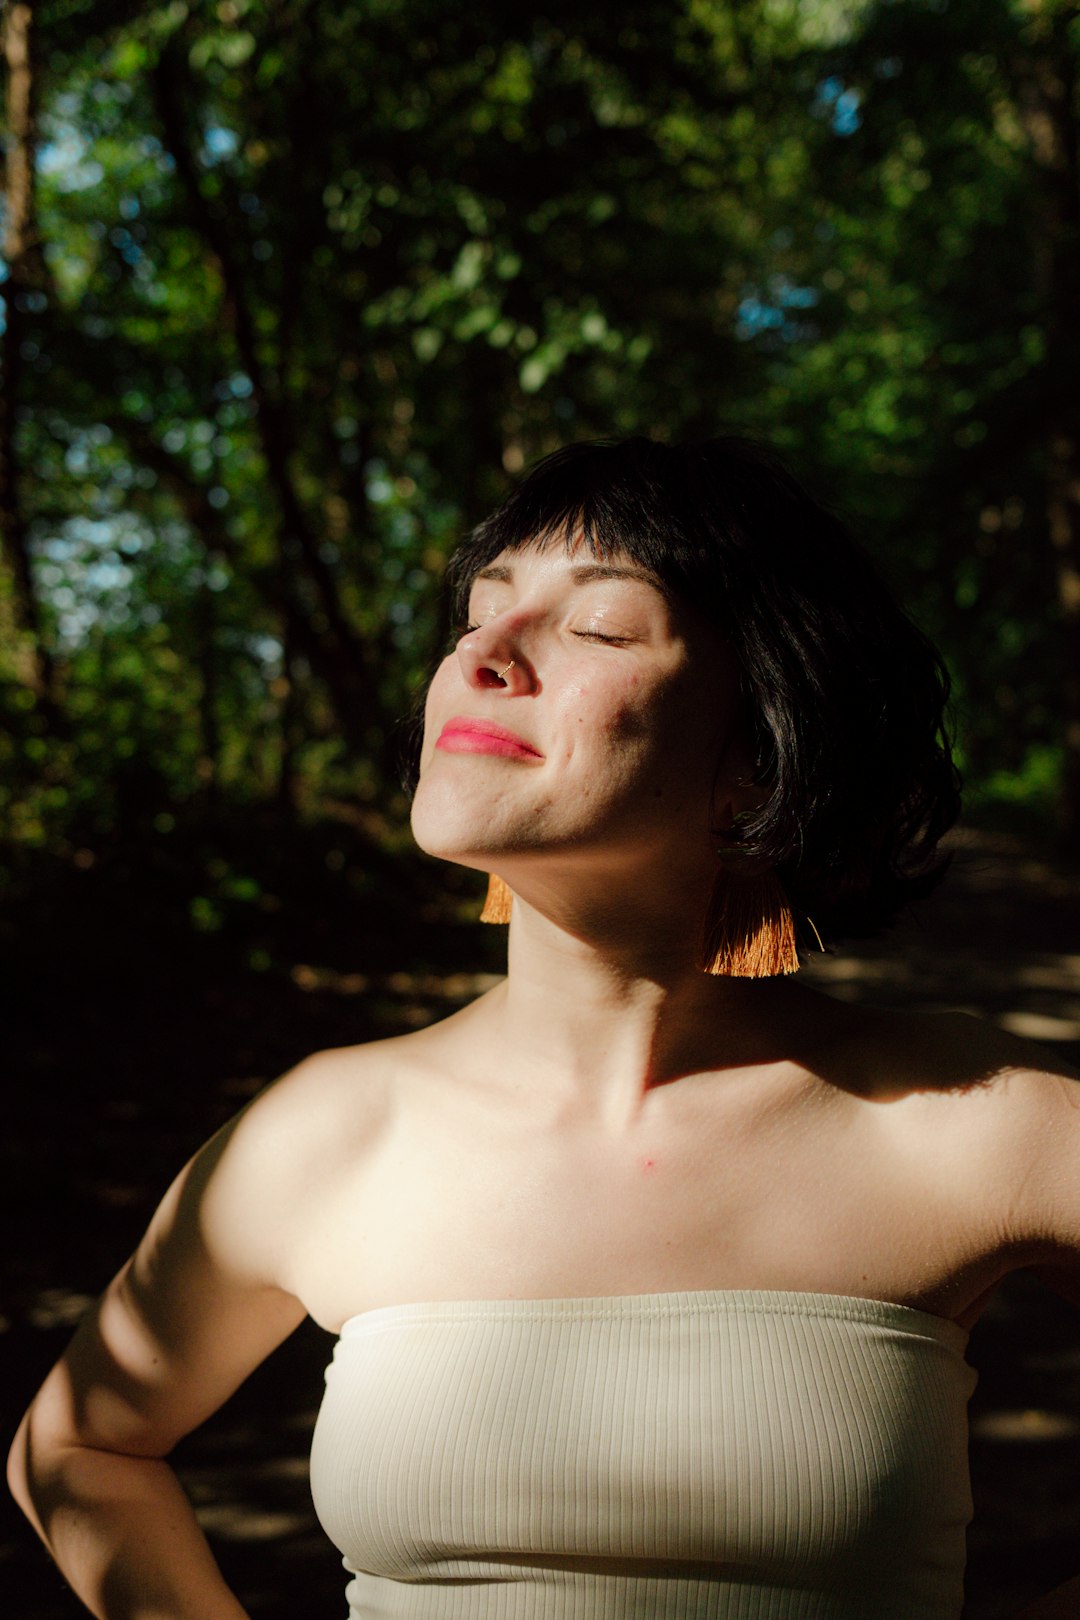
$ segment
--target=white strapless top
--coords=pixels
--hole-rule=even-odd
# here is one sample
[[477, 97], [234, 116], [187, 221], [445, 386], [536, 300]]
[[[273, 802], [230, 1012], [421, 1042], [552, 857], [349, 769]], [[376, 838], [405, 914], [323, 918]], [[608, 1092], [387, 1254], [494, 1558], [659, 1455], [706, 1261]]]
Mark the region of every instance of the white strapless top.
[[976, 1377], [962, 1357], [968, 1335], [953, 1323], [905, 1306], [842, 1296], [766, 1291], [707, 1291], [604, 1298], [413, 1304], [373, 1310], [346, 1322], [336, 1347], [313, 1440], [311, 1479], [316, 1510], [352, 1578], [347, 1590], [351, 1620], [955, 1620], [961, 1610], [965, 1528], [971, 1511], [966, 1449], [966, 1405]]

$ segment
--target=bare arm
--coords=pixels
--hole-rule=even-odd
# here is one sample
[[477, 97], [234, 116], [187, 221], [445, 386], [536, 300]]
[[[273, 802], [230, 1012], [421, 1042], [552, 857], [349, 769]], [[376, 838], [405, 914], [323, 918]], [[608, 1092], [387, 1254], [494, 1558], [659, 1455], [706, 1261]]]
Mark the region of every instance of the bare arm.
[[238, 1212], [251, 1210], [252, 1153], [232, 1144], [242, 1116], [198, 1154], [169, 1190], [138, 1250], [79, 1329], [23, 1419], [9, 1456], [8, 1475], [13, 1493], [79, 1597], [100, 1620], [244, 1620], [244, 1610], [225, 1584], [179, 1482], [164, 1458], [180, 1438], [208, 1416], [305, 1316], [301, 1303], [267, 1276], [258, 1244], [249, 1240]]
[[177, 1478], [166, 1463], [78, 1445], [64, 1446], [50, 1437], [39, 1443], [30, 1433], [27, 1419], [16, 1438], [8, 1473], [14, 1493], [78, 1595], [95, 1615], [112, 1620], [168, 1620], [205, 1615], [206, 1620], [245, 1620], [245, 1611], [224, 1583]]

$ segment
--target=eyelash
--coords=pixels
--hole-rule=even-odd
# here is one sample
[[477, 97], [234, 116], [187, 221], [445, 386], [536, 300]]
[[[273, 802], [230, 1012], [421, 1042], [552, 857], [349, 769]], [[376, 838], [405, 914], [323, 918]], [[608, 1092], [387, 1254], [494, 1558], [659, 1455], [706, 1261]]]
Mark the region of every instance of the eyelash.
[[625, 645], [629, 638], [602, 634], [596, 631], [582, 630], [577, 630], [572, 632], [577, 638], [606, 645]]
[[[575, 637], [583, 640], [606, 645], [620, 646], [628, 644], [629, 638], [625, 637], [603, 635], [597, 631], [585, 630], [575, 630], [571, 632]], [[456, 633], [456, 639], [460, 640], [464, 636], [477, 630], [481, 627], [478, 623], [467, 623]]]

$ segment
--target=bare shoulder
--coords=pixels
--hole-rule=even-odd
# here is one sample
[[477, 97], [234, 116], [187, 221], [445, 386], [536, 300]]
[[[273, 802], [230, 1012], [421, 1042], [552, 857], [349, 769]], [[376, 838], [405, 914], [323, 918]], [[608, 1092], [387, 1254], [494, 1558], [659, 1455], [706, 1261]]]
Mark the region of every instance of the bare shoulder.
[[456, 1029], [473, 1011], [471, 1006], [423, 1030], [384, 1040], [316, 1051], [262, 1090], [232, 1123], [230, 1151], [238, 1163], [242, 1155], [254, 1169], [287, 1172], [292, 1165], [307, 1169], [314, 1158], [327, 1168], [339, 1159], [349, 1159], [371, 1147], [389, 1126], [422, 1080], [445, 1069], [445, 1051], [454, 1049]]
[[940, 1098], [950, 1106], [936, 1110], [939, 1119], [951, 1115], [972, 1145], [992, 1154], [1016, 1174], [1042, 1174], [1060, 1149], [1075, 1154], [1080, 1147], [1080, 1075], [1058, 1053], [1005, 1031], [979, 1017], [960, 1012], [920, 1015], [912, 1020], [921, 1026], [921, 1038], [914, 1047], [923, 1067], [912, 1076], [913, 1083], [925, 1085], [927, 1098]]
[[967, 1127], [972, 1162], [992, 1196], [1005, 1248], [1016, 1266], [1031, 1266], [1056, 1290], [1080, 1304], [1080, 1073], [1055, 1052], [999, 1030], [979, 1019], [956, 1014], [949, 1016], [947, 1058], [952, 1072], [974, 1076], [959, 1094], [953, 1139], [963, 1144], [962, 1127]]
[[860, 1006], [841, 1006], [814, 1071], [864, 1119], [872, 1118], [898, 1150], [908, 1150], [941, 1170], [949, 1183], [980, 1179], [1003, 1190], [1038, 1172], [1058, 1154], [1080, 1150], [1080, 1076], [1058, 1053], [1000, 1029], [990, 1021], [961, 1011], [921, 1012]]
[[843, 1010], [854, 1015], [842, 1019], [831, 1051], [837, 1079], [874, 1101], [924, 1098], [985, 1100], [998, 1107], [1034, 1107], [1051, 1098], [1066, 1106], [1074, 1095], [1080, 1099], [1075, 1083], [1080, 1076], [1058, 1053], [1003, 1030], [985, 1018], [957, 1010], [925, 1012], [867, 1007]]
[[397, 1097], [414, 1065], [412, 1039], [315, 1053], [272, 1083], [194, 1155], [168, 1188], [134, 1254], [80, 1326], [61, 1363], [37, 1397], [28, 1422], [35, 1432], [108, 1450], [160, 1456], [216, 1407], [300, 1321], [309, 1305], [301, 1254], [327, 1251], [328, 1210], [349, 1169], [374, 1150], [393, 1121]]
[[383, 1041], [317, 1051], [263, 1089], [199, 1154], [191, 1167], [198, 1180], [199, 1219], [206, 1240], [225, 1262], [280, 1284], [291, 1246], [317, 1214], [324, 1196], [380, 1148], [409, 1089], [409, 1078], [422, 1060], [423, 1042], [413, 1035]]
[[1059, 1053], [1006, 1031], [986, 1019], [960, 1011], [902, 1015], [909, 1030], [909, 1084], [930, 1094], [968, 1103], [968, 1113], [982, 1112], [990, 1125], [1014, 1130], [1025, 1122], [1032, 1128], [1075, 1120], [1080, 1127], [1080, 1075]]
[[957, 1011], [924, 1013], [872, 1010], [854, 1026], [855, 1034], [837, 1062], [838, 1083], [881, 1114], [898, 1149], [932, 1170], [939, 1186], [946, 1187], [997, 1229], [1003, 1247], [1014, 1247], [1018, 1264], [1035, 1263], [1048, 1246], [1063, 1242], [1080, 1256], [1080, 1074], [1056, 1052], [1006, 1032], [980, 1017]]
[[233, 1154], [246, 1153], [261, 1161], [264, 1157], [282, 1167], [298, 1154], [331, 1148], [334, 1144], [379, 1127], [392, 1103], [395, 1077], [408, 1062], [400, 1041], [385, 1041], [316, 1051], [262, 1089], [231, 1124]]
[[925, 1052], [940, 1070], [944, 1079], [962, 1086], [972, 1083], [987, 1083], [1013, 1076], [1053, 1076], [1073, 1080], [1079, 1078], [1078, 1071], [1053, 1049], [1013, 1034], [982, 1017], [966, 1012], [953, 1010], [941, 1012], [898, 1014], [913, 1030], [918, 1029], [917, 1048]]

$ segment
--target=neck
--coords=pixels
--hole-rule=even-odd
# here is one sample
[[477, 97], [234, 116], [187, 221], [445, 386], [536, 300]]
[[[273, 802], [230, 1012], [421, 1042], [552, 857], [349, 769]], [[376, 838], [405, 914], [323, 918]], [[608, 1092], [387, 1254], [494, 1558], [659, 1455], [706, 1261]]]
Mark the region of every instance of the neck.
[[699, 967], [698, 914], [691, 903], [682, 912], [670, 895], [655, 908], [625, 884], [617, 902], [609, 894], [591, 905], [577, 893], [572, 915], [557, 916], [554, 906], [515, 899], [510, 929], [508, 979], [499, 996], [502, 1036], [525, 1085], [543, 1084], [543, 1096], [603, 1112], [609, 1119], [632, 1117], [650, 1092], [681, 1075], [778, 1060], [789, 1048], [793, 1004], [805, 996], [788, 979], [736, 979], [710, 976]]

